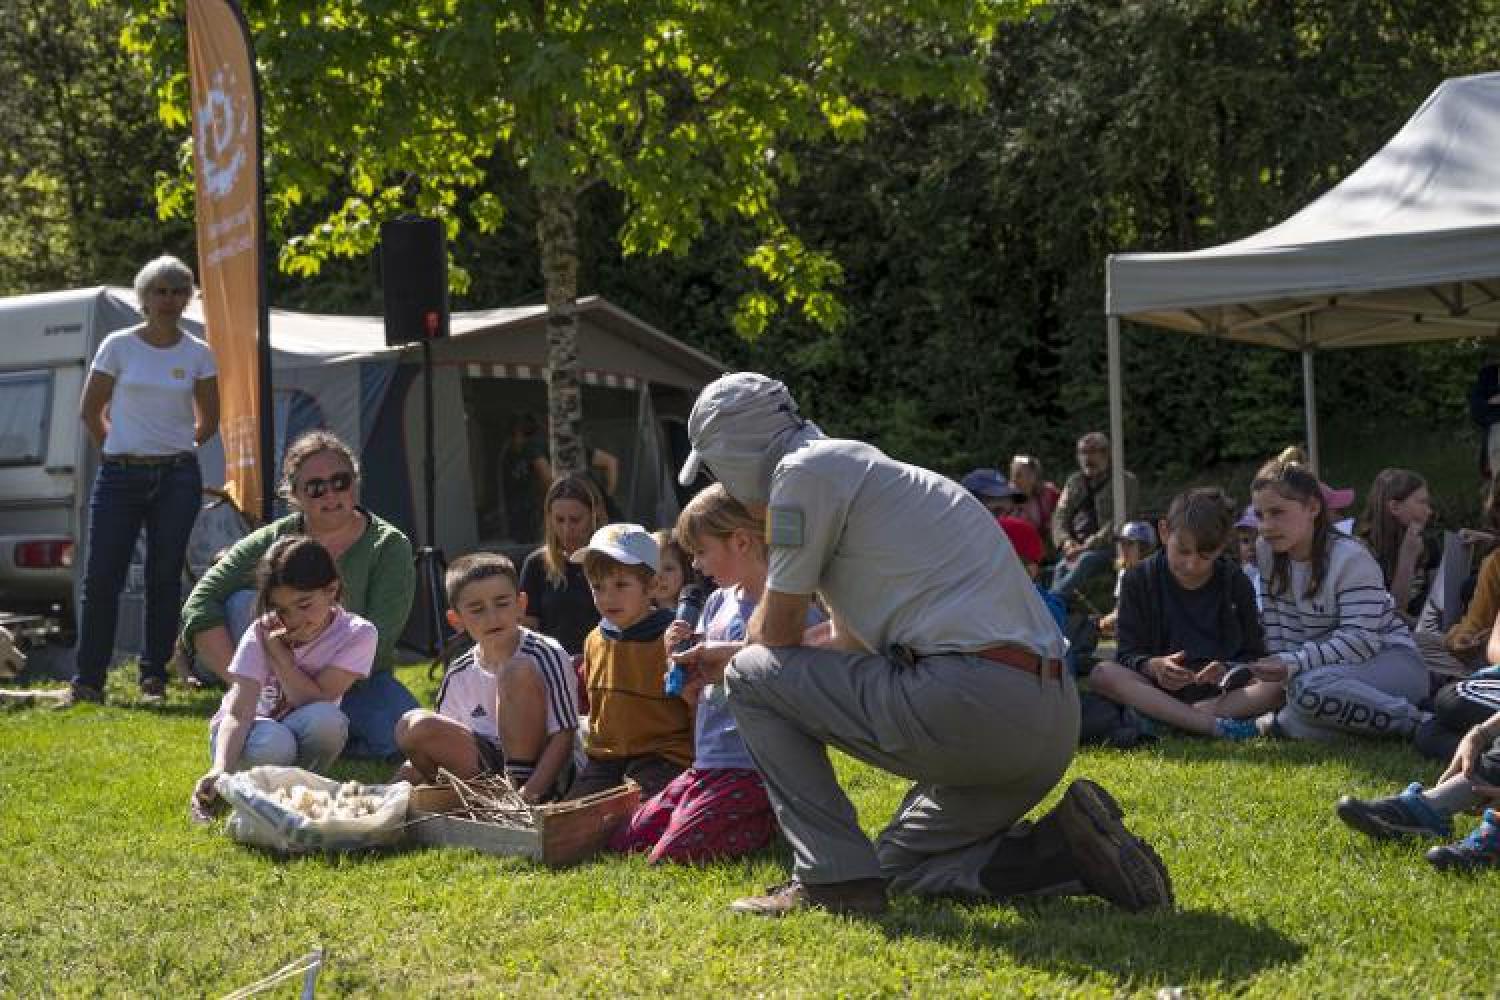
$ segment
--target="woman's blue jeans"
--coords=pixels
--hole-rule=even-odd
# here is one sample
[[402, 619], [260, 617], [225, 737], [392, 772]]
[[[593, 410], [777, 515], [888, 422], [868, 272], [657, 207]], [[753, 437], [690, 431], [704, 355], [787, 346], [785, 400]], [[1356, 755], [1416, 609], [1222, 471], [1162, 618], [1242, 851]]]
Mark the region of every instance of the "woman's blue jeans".
[[76, 682], [102, 691], [113, 651], [120, 596], [138, 536], [144, 526], [146, 535], [145, 580], [145, 643], [139, 662], [141, 679], [164, 678], [180, 624], [181, 604], [181, 578], [191, 531], [201, 505], [201, 471], [195, 454], [186, 453], [165, 464], [143, 465], [104, 460], [101, 464], [91, 492], [87, 561], [83, 583], [76, 657]]

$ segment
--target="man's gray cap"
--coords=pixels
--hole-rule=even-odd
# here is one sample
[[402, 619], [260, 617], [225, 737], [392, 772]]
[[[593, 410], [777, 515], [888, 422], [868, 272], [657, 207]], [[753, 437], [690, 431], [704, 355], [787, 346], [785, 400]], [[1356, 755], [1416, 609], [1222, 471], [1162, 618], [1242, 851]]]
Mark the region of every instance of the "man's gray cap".
[[807, 424], [798, 414], [796, 403], [783, 383], [758, 373], [742, 372], [722, 376], [704, 388], [693, 406], [686, 429], [693, 448], [679, 473], [678, 482], [684, 486], [691, 486], [697, 478], [705, 461], [722, 478], [725, 470], [715, 469], [715, 455], [739, 458], [763, 454], [786, 432], [801, 429]]

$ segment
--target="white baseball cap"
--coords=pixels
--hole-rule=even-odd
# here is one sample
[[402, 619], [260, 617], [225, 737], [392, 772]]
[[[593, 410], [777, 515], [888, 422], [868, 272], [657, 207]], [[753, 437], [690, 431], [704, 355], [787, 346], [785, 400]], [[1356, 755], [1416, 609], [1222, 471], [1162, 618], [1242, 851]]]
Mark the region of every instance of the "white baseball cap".
[[653, 572], [658, 572], [660, 563], [660, 555], [657, 543], [650, 533], [641, 525], [632, 523], [615, 523], [603, 526], [594, 533], [587, 545], [575, 551], [570, 557], [570, 562], [582, 564], [588, 551], [597, 552], [625, 565], [645, 565]]

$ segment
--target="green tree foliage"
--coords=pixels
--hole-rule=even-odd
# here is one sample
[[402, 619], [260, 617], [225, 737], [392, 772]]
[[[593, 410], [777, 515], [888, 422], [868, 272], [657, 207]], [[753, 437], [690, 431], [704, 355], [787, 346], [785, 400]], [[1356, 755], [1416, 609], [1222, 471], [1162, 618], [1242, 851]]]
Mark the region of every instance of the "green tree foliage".
[[[1111, 251], [1196, 249], [1245, 236], [1296, 211], [1377, 151], [1443, 77], [1495, 68], [1500, 26], [1485, 0], [1166, 0], [1064, 4], [998, 28], [979, 77], [952, 63], [995, 12], [899, 69], [919, 30], [906, 23], [856, 33], [825, 90], [848, 97], [844, 118], [794, 87], [817, 44], [797, 35], [856, 11], [707, 4], [685, 34], [642, 33], [676, 7], [652, 2], [583, 21], [565, 12], [525, 43], [511, 19], [532, 17], [533, 8], [433, 2], [250, 2], [267, 79], [274, 216], [285, 243], [275, 301], [325, 311], [378, 309], [380, 298], [366, 259], [379, 217], [411, 207], [450, 219], [455, 269], [468, 283], [459, 304], [509, 305], [541, 299], [538, 179], [561, 161], [574, 181], [578, 287], [603, 294], [729, 363], [783, 376], [826, 428], [874, 439], [896, 455], [956, 473], [1024, 448], [1066, 466], [1077, 432], [1105, 424], [1103, 266]], [[100, 232], [98, 251], [161, 234], [142, 202], [143, 174], [165, 169], [164, 204], [190, 212], [191, 192], [164, 144], [185, 133], [179, 116], [167, 130], [134, 111], [151, 89], [109, 53], [120, 15], [111, 4], [84, 10], [83, 0], [25, 0], [0, 28], [0, 58], [9, 79], [41, 80], [62, 65], [47, 46], [95, 47], [103, 83], [5, 88], [0, 149], [11, 183], [0, 190], [0, 284], [29, 290], [129, 273], [123, 265], [85, 264], [77, 242]], [[1216, 463], [1261, 455], [1302, 436], [1300, 370], [1294, 355], [1126, 327], [1127, 447], [1148, 488]], [[1463, 395], [1481, 348], [1459, 343], [1328, 353], [1317, 358], [1323, 415], [1374, 414], [1420, 426], [1464, 427]], [[595, 131], [562, 130], [560, 161], [529, 156], [515, 123], [485, 152], [465, 139], [525, 95], [545, 92], [590, 110]], [[169, 116], [186, 105], [179, 4], [136, 0], [135, 38], [149, 45]], [[799, 291], [748, 340], [744, 303], [776, 302], [780, 266], [836, 292], [845, 322], [829, 333]], [[102, 158], [79, 169], [80, 215], [58, 193], [71, 134]], [[692, 50], [687, 66], [721, 66], [735, 81], [704, 88], [675, 55]], [[936, 88], [987, 101], [959, 106], [911, 97]], [[416, 48], [441, 52], [442, 72], [422, 76]], [[744, 203], [728, 194], [743, 173], [761, 185]], [[610, 119], [595, 97], [611, 86], [622, 96]], [[945, 4], [921, 10], [961, 21], [967, 8]], [[71, 108], [90, 93], [114, 111]], [[801, 236], [778, 258], [780, 231]], [[888, 17], [875, 5], [864, 24]]]
[[[583, 465], [576, 431], [580, 414], [573, 304], [577, 291], [579, 193], [603, 185], [621, 195], [620, 249], [626, 254], [686, 254], [709, 224], [735, 219], [756, 237], [741, 261], [765, 280], [740, 294], [733, 317], [742, 334], [758, 334], [778, 312], [778, 299], [791, 303], [805, 320], [827, 329], [841, 321], [840, 268], [831, 256], [806, 244], [781, 216], [777, 195], [799, 176], [796, 144], [860, 138], [866, 128], [862, 94], [944, 95], [974, 106], [983, 96], [979, 51], [1003, 13], [1026, 9], [1021, 0], [855, 0], [810, 4], [794, 0], [582, 0], [505, 4], [460, 0], [273, 0], [247, 7], [264, 83], [269, 214], [283, 228], [303, 205], [335, 203], [310, 226], [287, 234], [279, 259], [283, 271], [313, 275], [327, 258], [366, 255], [377, 243], [379, 221], [409, 209], [443, 218], [452, 237], [466, 230], [492, 232], [502, 223], [508, 198], [484, 184], [497, 167], [523, 182], [538, 210], [535, 231], [549, 312], [549, 392], [554, 464], [566, 470]], [[188, 120], [177, 0], [138, 0], [129, 37], [156, 65], [164, 120], [180, 128]], [[163, 186], [164, 206], [179, 213], [191, 209], [186, 177]], [[460, 291], [470, 279], [464, 261], [451, 272]]]
[[79, 285], [128, 282], [144, 259], [169, 250], [191, 257], [187, 224], [160, 224], [151, 205], [154, 173], [172, 167], [175, 144], [157, 121], [145, 73], [118, 48], [122, 14], [113, 4], [93, 8], [86, 0], [10, 0], [0, 24], [0, 174], [0, 294]]
[[[1071, 464], [1071, 443], [1081, 430], [1107, 425], [1103, 262], [1112, 251], [1196, 249], [1243, 237], [1284, 218], [1333, 185], [1384, 144], [1443, 77], [1492, 68], [1498, 26], [1481, 0], [1335, 0], [1317, 5], [1266, 0], [1161, 0], [1157, 2], [1069, 4], [1000, 29], [988, 63], [989, 102], [981, 109], [871, 103], [867, 141], [855, 147], [798, 149], [802, 182], [783, 199], [785, 218], [844, 265], [847, 326], [823, 336], [796, 316], [778, 317], [761, 341], [745, 349], [715, 340], [728, 358], [786, 373], [822, 423], [842, 433], [871, 436], [898, 455], [954, 472], [1024, 449]], [[1154, 480], [1177, 481], [1208, 464], [1266, 454], [1302, 437], [1300, 360], [1293, 355], [1127, 326], [1125, 342], [1127, 439], [1131, 463]], [[1325, 416], [1355, 409], [1463, 426], [1463, 390], [1473, 374], [1474, 344], [1331, 352], [1318, 358], [1319, 401]], [[734, 280], [718, 270], [719, 298], [698, 294], [715, 283], [694, 265], [679, 280], [640, 289], [627, 274], [601, 273], [600, 290], [674, 330], [719, 329]]]

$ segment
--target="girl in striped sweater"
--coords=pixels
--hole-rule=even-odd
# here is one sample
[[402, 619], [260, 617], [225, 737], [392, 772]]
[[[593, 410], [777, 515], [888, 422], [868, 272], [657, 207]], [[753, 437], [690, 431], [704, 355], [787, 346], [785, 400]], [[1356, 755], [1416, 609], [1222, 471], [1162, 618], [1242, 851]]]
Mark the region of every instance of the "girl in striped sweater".
[[1269, 656], [1251, 665], [1257, 679], [1286, 684], [1286, 705], [1260, 721], [1262, 730], [1294, 738], [1328, 741], [1338, 732], [1409, 738], [1424, 715], [1416, 706], [1428, 693], [1427, 673], [1407, 626], [1397, 617], [1378, 564], [1362, 544], [1332, 528], [1316, 477], [1300, 464], [1275, 460], [1262, 467], [1252, 485], [1253, 506], [1260, 520], [1257, 556], [1262, 588], [1262, 621]]

